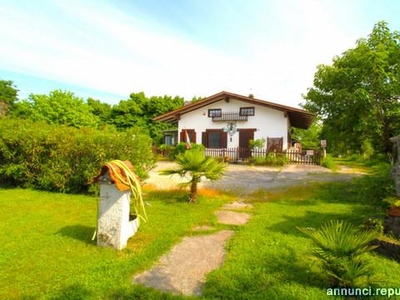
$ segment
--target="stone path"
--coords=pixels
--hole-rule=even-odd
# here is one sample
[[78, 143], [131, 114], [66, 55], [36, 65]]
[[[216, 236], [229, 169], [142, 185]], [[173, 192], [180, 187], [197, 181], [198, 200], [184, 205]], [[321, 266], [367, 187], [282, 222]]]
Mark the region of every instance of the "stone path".
[[[180, 244], [176, 245], [169, 253], [162, 256], [157, 264], [152, 269], [137, 275], [133, 278], [133, 283], [140, 284], [165, 292], [170, 292], [174, 294], [191, 295], [200, 295], [208, 273], [221, 266], [224, 259], [225, 253], [224, 247], [227, 241], [235, 232], [231, 230], [223, 230], [214, 234], [191, 237], [185, 237]], [[248, 222], [251, 216], [249, 213], [230, 211], [243, 208], [252, 209], [251, 205], [235, 202], [230, 204], [223, 206], [221, 210], [216, 212], [217, 218], [220, 223], [232, 225], [242, 225]]]

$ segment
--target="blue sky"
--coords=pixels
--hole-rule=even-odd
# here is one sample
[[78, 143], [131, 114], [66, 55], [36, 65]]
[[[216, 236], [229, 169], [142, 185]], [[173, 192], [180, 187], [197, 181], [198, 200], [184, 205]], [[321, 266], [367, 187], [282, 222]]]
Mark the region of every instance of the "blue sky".
[[0, 79], [13, 80], [19, 91], [19, 99], [26, 99], [30, 93], [46, 94], [55, 89], [68, 90], [85, 99], [91, 97], [113, 104], [128, 98], [130, 93], [143, 91], [147, 96], [160, 95], [182, 96], [189, 100], [194, 96], [209, 96], [223, 90], [244, 95], [252, 93], [258, 98], [286, 105], [295, 106], [304, 102], [301, 97], [312, 84], [317, 64], [330, 64], [333, 57], [354, 46], [357, 39], [367, 36], [372, 30], [374, 24], [381, 20], [387, 21], [391, 30], [400, 30], [400, 1], [396, 0], [165, 0], [12, 0], [0, 0]]

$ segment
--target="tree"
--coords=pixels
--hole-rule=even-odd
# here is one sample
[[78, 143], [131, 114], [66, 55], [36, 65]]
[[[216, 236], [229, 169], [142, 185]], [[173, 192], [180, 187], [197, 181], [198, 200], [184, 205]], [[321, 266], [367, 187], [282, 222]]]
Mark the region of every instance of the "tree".
[[5, 115], [9, 112], [10, 108], [18, 99], [17, 97], [18, 91], [15, 86], [14, 86], [12, 81], [8, 80], [0, 80], [0, 117]]
[[73, 93], [68, 91], [54, 90], [47, 95], [41, 94], [31, 94], [27, 100], [23, 100], [15, 104], [12, 113], [14, 116], [35, 121], [44, 121], [50, 124], [60, 124], [77, 127], [78, 128], [83, 126], [96, 127], [99, 123], [99, 118], [92, 113], [89, 105], [80, 98], [75, 96]]
[[297, 141], [301, 143], [302, 148], [307, 149], [313, 149], [318, 148], [320, 147], [321, 133], [322, 126], [321, 122], [317, 120], [313, 123], [311, 125], [307, 130], [298, 128], [292, 128], [292, 139]]
[[314, 78], [314, 87], [310, 88], [304, 97], [306, 101], [305, 108], [318, 114], [323, 119], [323, 127], [322, 132], [327, 136], [321, 136], [328, 140], [331, 147], [345, 151], [354, 151], [362, 153], [370, 146], [377, 152], [388, 152], [392, 147], [389, 137], [400, 133], [400, 34], [389, 30], [386, 22], [382, 21], [376, 24], [367, 39], [361, 39], [357, 41], [355, 48], [347, 50], [340, 56], [333, 58], [333, 65], [319, 65]]
[[160, 174], [165, 175], [171, 175], [178, 174], [183, 178], [188, 172], [191, 178], [190, 181], [183, 184], [190, 185], [190, 191], [189, 202], [193, 203], [197, 202], [197, 187], [202, 177], [211, 180], [215, 180], [219, 179], [223, 176], [226, 164], [218, 161], [210, 157], [205, 157], [204, 151], [197, 149], [192, 149], [179, 154], [176, 158], [176, 162], [179, 166], [178, 168], [168, 169], [160, 171]]
[[93, 114], [99, 117], [100, 121], [105, 124], [109, 122], [111, 113], [111, 105], [106, 103], [103, 103], [99, 100], [98, 100], [91, 98], [87, 98], [87, 103], [92, 113]]
[[159, 122], [154, 122], [152, 119], [156, 116], [173, 110], [183, 105], [184, 99], [178, 96], [172, 98], [171, 96], [154, 96], [147, 98], [143, 92], [138, 93], [131, 93], [130, 98], [126, 100], [121, 100], [118, 105], [114, 106], [112, 109], [110, 119], [110, 123], [115, 125], [119, 129], [124, 130], [133, 126], [139, 127], [148, 132], [155, 142], [159, 142], [162, 138], [162, 130], [166, 129], [170, 126]]

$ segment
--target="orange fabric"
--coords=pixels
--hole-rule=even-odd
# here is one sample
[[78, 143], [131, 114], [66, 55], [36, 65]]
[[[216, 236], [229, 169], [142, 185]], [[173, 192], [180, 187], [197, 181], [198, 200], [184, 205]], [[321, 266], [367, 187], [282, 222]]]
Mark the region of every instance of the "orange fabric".
[[[109, 162], [111, 163], [107, 163], [113, 167], [109, 168], [106, 163], [105, 167], [106, 166], [108, 168], [111, 179], [115, 182], [117, 189], [121, 191], [125, 191], [130, 190], [130, 186], [122, 182], [119, 178], [120, 176], [125, 182], [129, 182], [124, 170], [119, 168], [115, 163]], [[134, 169], [134, 168], [132, 164], [128, 161], [123, 161], [123, 162], [133, 173]]]

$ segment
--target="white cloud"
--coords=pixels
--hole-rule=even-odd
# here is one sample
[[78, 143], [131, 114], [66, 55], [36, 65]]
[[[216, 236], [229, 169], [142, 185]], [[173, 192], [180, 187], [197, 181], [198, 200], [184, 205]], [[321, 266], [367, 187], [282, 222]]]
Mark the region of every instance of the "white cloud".
[[[32, 5], [29, 10], [7, 6], [0, 8], [0, 40], [5, 41], [0, 48], [0, 64], [2, 68], [67, 82], [94, 89], [127, 96], [132, 92], [144, 91], [147, 95], [180, 95], [190, 99], [194, 95], [206, 96], [224, 90], [242, 94], [254, 93], [259, 98], [294, 106], [301, 101], [301, 95], [311, 85], [316, 66], [321, 63], [330, 63], [332, 58], [352, 46], [359, 36], [355, 30], [351, 30], [351, 21], [358, 6], [349, 4], [339, 4], [335, 2], [310, 0], [300, 1], [255, 1], [235, 2], [235, 6], [229, 7], [231, 2], [211, 8], [224, 10], [215, 12], [207, 20], [212, 20], [215, 15], [226, 13], [241, 19], [234, 19], [224, 16], [224, 22], [231, 21], [231, 28], [227, 31], [227, 23], [219, 27], [217, 19], [215, 24], [191, 24], [193, 32], [204, 30], [214, 34], [210, 40], [199, 40], [194, 36], [188, 37], [178, 28], [162, 26], [162, 22], [152, 22], [132, 10], [122, 11], [110, 2], [98, 1], [60, 1], [44, 1], [41, 6]], [[182, 23], [189, 23], [190, 16], [180, 14], [186, 18]], [[218, 37], [221, 43], [212, 44]], [[243, 12], [236, 5], [243, 5]]]

